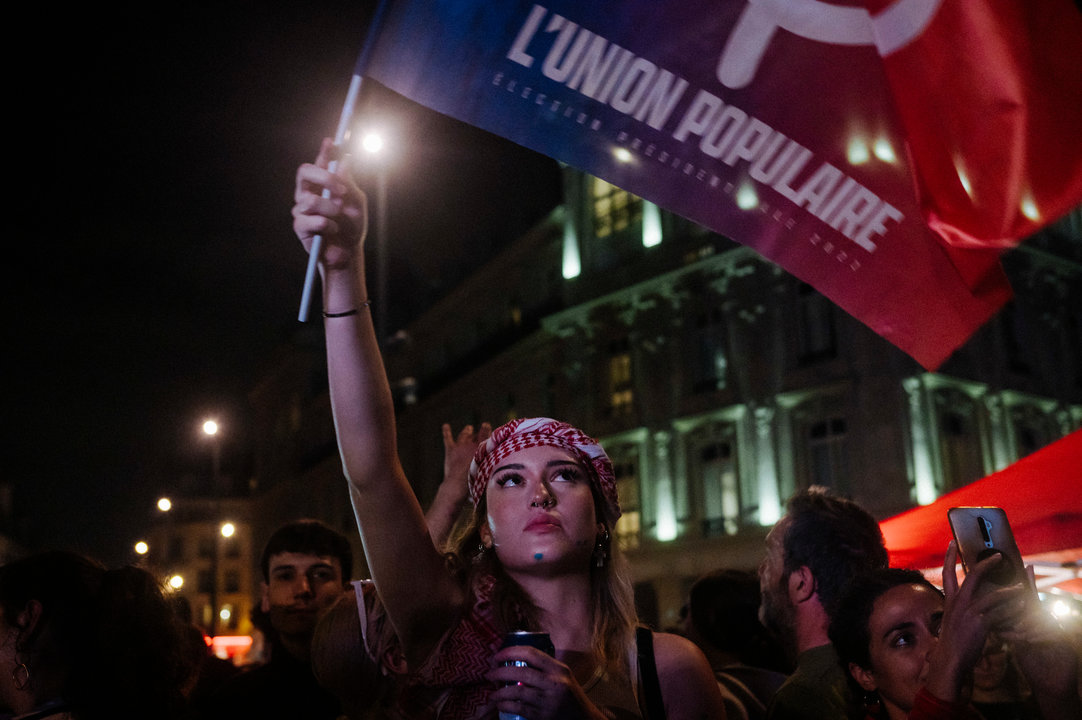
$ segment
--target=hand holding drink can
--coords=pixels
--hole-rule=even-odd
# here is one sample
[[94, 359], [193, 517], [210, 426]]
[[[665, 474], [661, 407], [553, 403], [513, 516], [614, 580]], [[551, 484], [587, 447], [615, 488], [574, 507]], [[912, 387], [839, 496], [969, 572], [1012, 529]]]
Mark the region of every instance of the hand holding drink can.
[[[506, 634], [501, 648], [513, 646], [529, 646], [534, 647], [551, 656], [555, 657], [555, 649], [548, 633], [542, 632], [520, 631], [514, 631]], [[528, 720], [519, 715], [500, 711], [499, 716], [500, 720]], [[529, 665], [523, 661], [514, 660], [503, 663], [506, 666], [525, 667]]]

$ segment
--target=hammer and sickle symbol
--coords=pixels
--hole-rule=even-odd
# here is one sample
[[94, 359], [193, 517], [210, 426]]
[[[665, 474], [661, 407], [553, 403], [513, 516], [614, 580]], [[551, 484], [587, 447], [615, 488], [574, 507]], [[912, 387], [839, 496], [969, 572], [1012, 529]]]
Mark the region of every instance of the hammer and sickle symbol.
[[749, 0], [731, 34], [720, 59], [717, 69], [718, 80], [727, 88], [736, 89], [746, 86], [752, 79], [775, 32], [781, 28], [801, 37], [825, 43], [850, 46], [874, 45], [883, 57], [903, 47], [920, 35], [931, 21], [943, 0], [899, 0], [873, 17], [864, 7], [842, 6], [816, 0]]

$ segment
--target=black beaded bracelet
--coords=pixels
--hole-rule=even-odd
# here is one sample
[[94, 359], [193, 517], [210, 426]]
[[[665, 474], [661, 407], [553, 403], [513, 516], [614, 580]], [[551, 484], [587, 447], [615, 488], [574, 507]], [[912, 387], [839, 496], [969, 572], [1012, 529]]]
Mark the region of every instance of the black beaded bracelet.
[[337, 318], [350, 316], [358, 314], [360, 308], [365, 308], [370, 307], [371, 303], [369, 299], [359, 304], [359, 306], [343, 312], [331, 313], [325, 311], [322, 313], [324, 318]]

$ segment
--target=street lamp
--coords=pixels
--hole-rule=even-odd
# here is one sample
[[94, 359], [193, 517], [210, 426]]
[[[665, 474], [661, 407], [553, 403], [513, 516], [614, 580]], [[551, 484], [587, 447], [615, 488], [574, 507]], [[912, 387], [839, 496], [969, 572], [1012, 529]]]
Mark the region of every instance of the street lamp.
[[146, 555], [149, 550], [148, 544], [144, 541], [140, 541], [135, 544], [134, 549], [137, 554], [142, 555]]
[[218, 623], [221, 613], [218, 607], [219, 596], [220, 570], [221, 538], [227, 539], [233, 537], [236, 531], [236, 527], [234, 523], [227, 521], [221, 524], [219, 528], [219, 537], [216, 537], [212, 556], [211, 615], [211, 636], [216, 635]]
[[212, 457], [212, 489], [214, 494], [217, 495], [222, 491], [219, 486], [220, 480], [220, 426], [216, 420], [212, 419], [206, 419], [202, 426], [202, 431], [209, 439], [211, 447]]
[[377, 153], [384, 147], [384, 140], [382, 135], [375, 131], [368, 131], [362, 138], [361, 143], [364, 150], [370, 153]]
[[379, 344], [383, 346], [387, 331], [387, 270], [388, 266], [387, 251], [387, 169], [388, 161], [386, 136], [377, 130], [369, 130], [362, 135], [360, 143], [362, 149], [370, 156], [376, 172], [376, 200], [375, 204], [377, 253], [377, 289], [375, 301], [375, 326]]
[[[202, 425], [202, 432], [209, 439], [212, 455], [212, 494], [215, 510], [215, 518], [220, 517], [222, 490], [221, 486], [220, 449], [221, 442], [220, 437], [221, 426], [214, 418], [207, 418]], [[211, 557], [211, 574], [210, 597], [211, 612], [209, 633], [212, 637], [217, 634], [219, 593], [220, 537], [215, 535]], [[233, 528], [232, 524], [226, 523], [219, 528], [220, 535], [226, 537], [232, 534]], [[226, 525], [230, 527], [230, 533], [226, 534]]]
[[172, 503], [169, 497], [162, 497], [157, 501], [157, 505], [158, 509], [162, 512], [169, 512], [172, 507]]

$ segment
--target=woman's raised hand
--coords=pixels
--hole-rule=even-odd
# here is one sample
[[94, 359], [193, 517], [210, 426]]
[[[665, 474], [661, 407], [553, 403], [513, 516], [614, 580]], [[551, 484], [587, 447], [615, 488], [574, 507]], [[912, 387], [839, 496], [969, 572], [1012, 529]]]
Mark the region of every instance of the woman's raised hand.
[[938, 641], [929, 654], [930, 669], [926, 686], [931, 693], [942, 700], [956, 702], [961, 696], [965, 679], [980, 657], [988, 631], [1016, 621], [1022, 616], [1024, 608], [1024, 589], [1021, 584], [1014, 586], [998, 586], [987, 579], [999, 563], [1006, 561], [1000, 556], [987, 557], [972, 568], [960, 585], [956, 578], [957, 546], [952, 540], [947, 551], [943, 569], [945, 604]]
[[316, 235], [323, 237], [322, 262], [324, 269], [336, 269], [348, 266], [358, 252], [367, 228], [367, 204], [365, 195], [352, 179], [349, 165], [351, 157], [347, 156], [335, 163], [338, 151], [331, 139], [324, 139], [315, 162], [301, 165], [296, 174], [295, 203], [292, 210], [294, 231], [308, 252]]

